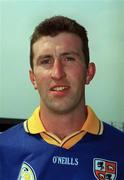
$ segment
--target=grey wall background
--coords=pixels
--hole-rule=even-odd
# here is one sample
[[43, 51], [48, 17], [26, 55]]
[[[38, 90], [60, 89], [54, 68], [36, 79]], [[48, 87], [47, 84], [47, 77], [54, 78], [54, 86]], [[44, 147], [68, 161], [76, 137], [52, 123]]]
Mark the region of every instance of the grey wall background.
[[124, 0], [55, 0], [21, 0], [1, 0], [0, 3], [0, 117], [23, 118], [28, 118], [39, 103], [39, 97], [33, 88], [30, 82], [28, 73], [29, 69], [29, 48], [30, 36], [32, 33], [35, 26], [43, 19], [55, 15], [64, 15], [75, 19], [87, 28], [88, 32], [91, 60], [96, 63], [97, 71], [96, 75], [90, 86], [86, 86], [87, 92], [86, 94], [87, 98], [87, 104], [90, 104], [95, 110], [100, 118], [105, 121], [110, 122], [112, 121], [120, 123], [124, 121], [124, 71], [123, 73], [124, 65]]

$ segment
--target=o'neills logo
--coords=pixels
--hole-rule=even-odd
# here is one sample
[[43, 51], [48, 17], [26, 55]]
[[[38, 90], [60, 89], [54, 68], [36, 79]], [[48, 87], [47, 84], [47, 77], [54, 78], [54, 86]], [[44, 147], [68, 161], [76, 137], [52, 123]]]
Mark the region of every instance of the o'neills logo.
[[67, 165], [78, 166], [78, 162], [79, 164], [78, 159], [78, 158], [69, 157], [65, 157], [53, 156], [52, 160], [53, 164]]

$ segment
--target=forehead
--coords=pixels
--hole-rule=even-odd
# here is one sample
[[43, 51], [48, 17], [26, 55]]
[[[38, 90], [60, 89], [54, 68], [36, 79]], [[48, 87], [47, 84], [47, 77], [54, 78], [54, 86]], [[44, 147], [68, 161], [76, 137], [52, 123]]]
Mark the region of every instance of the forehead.
[[63, 53], [65, 51], [75, 51], [73, 50], [80, 52], [78, 51], [82, 51], [82, 43], [81, 39], [77, 35], [72, 33], [68, 33], [64, 32], [65, 33], [61, 33], [53, 37], [49, 36], [44, 36], [39, 39], [33, 44], [33, 50], [34, 56], [36, 56], [40, 54], [48, 53], [52, 53], [54, 51], [55, 53], [55, 51], [59, 53]]

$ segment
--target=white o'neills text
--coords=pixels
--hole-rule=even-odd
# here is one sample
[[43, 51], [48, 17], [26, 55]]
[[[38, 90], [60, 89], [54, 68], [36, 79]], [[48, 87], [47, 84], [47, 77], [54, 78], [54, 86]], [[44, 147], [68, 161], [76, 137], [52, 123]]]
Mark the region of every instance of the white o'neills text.
[[69, 157], [65, 157], [53, 156], [52, 160], [53, 162], [53, 164], [57, 164], [66, 165], [78, 166], [78, 162], [79, 164], [78, 159], [78, 158]]

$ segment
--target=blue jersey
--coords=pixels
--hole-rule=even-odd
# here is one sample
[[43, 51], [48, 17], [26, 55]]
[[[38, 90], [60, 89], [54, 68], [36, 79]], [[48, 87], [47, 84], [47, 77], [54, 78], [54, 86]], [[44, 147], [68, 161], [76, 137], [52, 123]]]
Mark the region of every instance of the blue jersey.
[[15, 126], [4, 132], [0, 136], [0, 180], [63, 180], [119, 180], [124, 180], [124, 133], [116, 129], [105, 123], [103, 123], [104, 127], [103, 133], [99, 136], [88, 133], [77, 143], [69, 149], [65, 149], [48, 143], [43, 140], [39, 134], [34, 135], [26, 133], [24, 129], [22, 122], [21, 124]]

